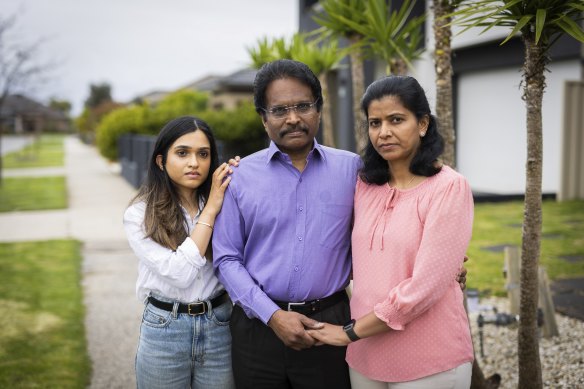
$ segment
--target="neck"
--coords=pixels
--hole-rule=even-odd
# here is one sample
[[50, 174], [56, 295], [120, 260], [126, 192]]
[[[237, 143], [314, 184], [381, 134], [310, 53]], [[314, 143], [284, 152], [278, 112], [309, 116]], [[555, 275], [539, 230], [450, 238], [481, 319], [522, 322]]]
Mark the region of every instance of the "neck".
[[182, 206], [188, 210], [190, 212], [196, 210], [198, 210], [197, 198], [197, 194], [196, 190], [188, 191], [190, 190], [186, 190], [179, 192], [179, 196], [180, 200]]
[[288, 155], [294, 167], [295, 167], [301, 172], [303, 171], [307, 163], [307, 157], [312, 148], [312, 144], [311, 146], [303, 150], [292, 151], [281, 148], [280, 149], [282, 152]]
[[409, 166], [403, 165], [393, 165], [388, 163], [390, 174], [392, 178], [389, 182], [390, 186], [397, 188], [404, 189], [408, 188], [412, 183], [416, 176], [409, 171]]

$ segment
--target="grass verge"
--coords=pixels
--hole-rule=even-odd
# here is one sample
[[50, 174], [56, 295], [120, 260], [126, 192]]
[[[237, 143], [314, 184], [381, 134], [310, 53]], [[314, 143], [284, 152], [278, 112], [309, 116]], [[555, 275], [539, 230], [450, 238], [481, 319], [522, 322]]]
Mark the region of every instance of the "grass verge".
[[64, 166], [64, 135], [56, 134], [43, 134], [40, 138], [21, 150], [6, 154], [3, 158], [3, 168], [27, 168]]
[[0, 212], [6, 212], [36, 210], [61, 209], [67, 208], [67, 200], [66, 181], [64, 176], [49, 176], [47, 177], [26, 177], [18, 178], [8, 177], [4, 178], [0, 190]]
[[[523, 212], [523, 201], [500, 203], [479, 203], [475, 205], [475, 215], [473, 237], [468, 252], [471, 260], [465, 265], [469, 271], [468, 288], [478, 288], [481, 292], [502, 296], [506, 296], [505, 281], [503, 275], [504, 251], [492, 251], [495, 246], [515, 245], [521, 248]], [[580, 277], [584, 276], [584, 201], [569, 201], [565, 202], [543, 201], [543, 225], [540, 264], [546, 268], [548, 275], [552, 280], [560, 278]]]
[[84, 324], [84, 310], [80, 277], [81, 256], [79, 242], [74, 240], [55, 240], [51, 241], [16, 243], [0, 243], [0, 309], [3, 313], [0, 318], [0, 388], [85, 388], [89, 384], [90, 374], [90, 361], [87, 353]]

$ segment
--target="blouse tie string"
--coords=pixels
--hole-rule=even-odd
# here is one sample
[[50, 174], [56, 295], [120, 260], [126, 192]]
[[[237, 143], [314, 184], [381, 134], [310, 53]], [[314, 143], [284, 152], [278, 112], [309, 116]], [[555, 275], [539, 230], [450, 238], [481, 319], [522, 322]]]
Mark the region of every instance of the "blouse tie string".
[[378, 216], [375, 222], [373, 230], [371, 234], [370, 243], [370, 250], [373, 246], [374, 237], [378, 227], [383, 219], [383, 225], [381, 235], [381, 242], [380, 249], [383, 250], [384, 248], [384, 236], [386, 228], [388, 216], [387, 218], [386, 215], [395, 205], [399, 197], [399, 191], [394, 188], [389, 187], [389, 193], [386, 199], [383, 210]]

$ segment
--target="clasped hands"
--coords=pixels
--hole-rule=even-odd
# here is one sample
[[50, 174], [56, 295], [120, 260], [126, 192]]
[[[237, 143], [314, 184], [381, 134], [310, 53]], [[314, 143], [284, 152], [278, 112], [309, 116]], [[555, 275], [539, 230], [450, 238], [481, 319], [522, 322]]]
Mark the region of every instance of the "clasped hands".
[[[285, 345], [297, 351], [315, 346], [326, 344], [337, 346], [345, 346], [349, 344], [350, 340], [343, 330], [341, 325], [336, 325], [320, 322], [296, 312], [277, 310], [269, 320], [268, 325], [282, 341]], [[466, 287], [466, 278], [467, 270], [463, 266], [457, 277], [457, 281], [463, 291]], [[464, 260], [465, 262], [469, 259], [465, 256]]]

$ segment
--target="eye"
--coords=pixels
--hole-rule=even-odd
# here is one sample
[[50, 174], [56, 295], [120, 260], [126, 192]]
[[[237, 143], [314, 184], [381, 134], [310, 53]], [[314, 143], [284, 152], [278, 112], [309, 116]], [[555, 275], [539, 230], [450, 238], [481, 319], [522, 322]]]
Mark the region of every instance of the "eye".
[[179, 157], [183, 157], [187, 156], [188, 152], [187, 154], [187, 151], [183, 150], [179, 150], [178, 149], [177, 154]]
[[376, 120], [370, 120], [369, 123], [369, 127], [370, 127], [374, 128], [379, 126], [380, 125], [380, 121], [375, 119]]
[[310, 111], [312, 106], [312, 104], [308, 103], [300, 103], [296, 105], [296, 108], [297, 112], [302, 113], [306, 113]]
[[200, 153], [199, 151], [199, 156], [204, 159], [205, 159], [209, 157], [209, 152], [205, 151], [201, 151]]
[[391, 120], [392, 123], [394, 123], [398, 124], [404, 121], [405, 120], [401, 117], [392, 117]]
[[277, 117], [281, 117], [286, 115], [288, 111], [289, 108], [284, 106], [278, 106], [271, 108], [269, 111], [271, 114]]

